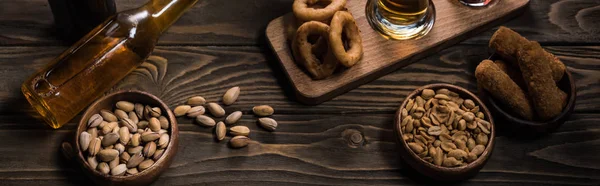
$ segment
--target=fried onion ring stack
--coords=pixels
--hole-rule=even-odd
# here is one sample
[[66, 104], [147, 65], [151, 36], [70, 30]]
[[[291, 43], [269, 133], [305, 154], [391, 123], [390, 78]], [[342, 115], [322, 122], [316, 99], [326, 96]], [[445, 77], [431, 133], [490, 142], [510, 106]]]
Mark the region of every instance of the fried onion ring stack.
[[[362, 46], [362, 40], [360, 36], [360, 32], [353, 17], [349, 12], [345, 11], [346, 0], [295, 0], [293, 6], [293, 12], [296, 18], [301, 24], [296, 31], [291, 46], [296, 63], [305, 68], [313, 79], [324, 79], [332, 75], [340, 63], [346, 67], [351, 67], [358, 63], [362, 57], [363, 53]], [[316, 5], [321, 5], [321, 9]]]

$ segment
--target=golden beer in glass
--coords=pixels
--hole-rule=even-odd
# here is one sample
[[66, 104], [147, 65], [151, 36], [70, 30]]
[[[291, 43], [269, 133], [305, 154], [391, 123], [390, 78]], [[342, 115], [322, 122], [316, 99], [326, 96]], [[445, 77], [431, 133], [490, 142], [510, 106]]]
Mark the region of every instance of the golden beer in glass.
[[400, 40], [417, 38], [423, 36], [428, 33], [434, 24], [435, 16], [435, 11], [433, 4], [430, 0], [370, 0], [367, 3], [366, 12], [367, 18], [371, 26], [385, 36], [392, 39], [396, 39]]

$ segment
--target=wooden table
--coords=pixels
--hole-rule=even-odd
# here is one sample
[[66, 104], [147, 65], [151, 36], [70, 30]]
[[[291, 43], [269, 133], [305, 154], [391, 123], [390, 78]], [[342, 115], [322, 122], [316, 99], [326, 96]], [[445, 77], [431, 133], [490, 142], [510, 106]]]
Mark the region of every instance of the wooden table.
[[[192, 10], [184, 15], [162, 38], [154, 54], [166, 58], [168, 62], [152, 61], [143, 65], [115, 88], [122, 89], [141, 89], [157, 95], [173, 108], [191, 95], [201, 95], [211, 101], [217, 101], [226, 89], [233, 86], [240, 86], [242, 91], [239, 102], [226, 108], [227, 112], [242, 110], [245, 114], [240, 123], [251, 128], [251, 138], [256, 141], [246, 148], [236, 150], [228, 148], [225, 141], [216, 143], [213, 139], [212, 130], [195, 125], [190, 119], [179, 118], [181, 140], [178, 154], [170, 168], [156, 181], [154, 185], [186, 185], [190, 184], [231, 185], [309, 185], [389, 185], [430, 183], [401, 164], [392, 130], [393, 114], [406, 95], [417, 87], [431, 83], [450, 83], [476, 91], [474, 70], [479, 61], [487, 57], [487, 42], [495, 29], [488, 30], [459, 44], [360, 87], [318, 106], [305, 106], [296, 102], [290, 85], [265, 41], [264, 30], [270, 20], [291, 11], [292, 0], [201, 0]], [[506, 136], [508, 132], [500, 133], [492, 157], [476, 177], [459, 183], [468, 185], [600, 185], [600, 23], [600, 2], [592, 0], [533, 0], [524, 14], [504, 24], [530, 39], [539, 41], [547, 49], [563, 60], [576, 79], [578, 91], [577, 105], [571, 119], [553, 134], [533, 139], [523, 139]], [[47, 0], [1, 0], [0, 5], [0, 100], [0, 185], [84, 185], [89, 181], [60, 155], [59, 146], [64, 139], [71, 139], [78, 117], [58, 130], [51, 129], [29, 115], [33, 112], [20, 93], [20, 85], [27, 77], [66, 48], [67, 44], [56, 39], [52, 26], [53, 20]], [[254, 117], [249, 114], [251, 107], [260, 104], [270, 104], [277, 111], [273, 117], [281, 124], [275, 133], [266, 132], [256, 126]], [[140, 6], [145, 0], [117, 0], [119, 10]], [[363, 138], [357, 143], [349, 140], [349, 136], [358, 134]]]

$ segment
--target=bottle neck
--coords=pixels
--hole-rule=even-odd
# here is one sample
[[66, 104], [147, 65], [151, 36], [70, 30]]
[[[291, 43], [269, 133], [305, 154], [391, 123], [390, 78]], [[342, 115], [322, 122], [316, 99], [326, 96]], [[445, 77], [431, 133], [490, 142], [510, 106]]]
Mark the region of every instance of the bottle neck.
[[159, 28], [161, 33], [165, 32], [171, 25], [175, 22], [190, 8], [199, 0], [151, 0], [143, 7], [149, 11], [150, 15], [154, 20], [157, 24], [158, 28]]

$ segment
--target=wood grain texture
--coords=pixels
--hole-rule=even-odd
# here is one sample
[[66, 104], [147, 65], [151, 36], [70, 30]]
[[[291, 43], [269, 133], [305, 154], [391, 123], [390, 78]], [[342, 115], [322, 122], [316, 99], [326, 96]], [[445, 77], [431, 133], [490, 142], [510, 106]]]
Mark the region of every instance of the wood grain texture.
[[[292, 0], [230, 0], [225, 3], [218, 0], [203, 0], [182, 17], [162, 38], [159, 45], [260, 45], [265, 44], [264, 31], [269, 21], [291, 11]], [[504, 24], [530, 39], [538, 41], [543, 44], [559, 45], [564, 44], [574, 45], [583, 44], [598, 44], [600, 39], [600, 24], [594, 24], [598, 19], [600, 2], [591, 0], [531, 0], [524, 14]], [[0, 45], [32, 45], [36, 46], [45, 45], [67, 45], [56, 38], [52, 15], [47, 0], [1, 0], [0, 5]], [[465, 41], [464, 43], [475, 44], [487, 43], [495, 29], [491, 29]], [[145, 0], [116, 0], [118, 10], [124, 10], [141, 5]]]
[[[265, 54], [267, 50], [253, 47], [158, 47], [153, 57], [118, 85], [116, 89], [138, 89], [148, 91], [158, 96], [172, 108], [181, 103], [190, 95], [202, 95], [210, 101], [218, 101], [227, 88], [240, 85], [242, 93], [238, 102], [225, 108], [228, 113], [240, 109], [245, 113], [239, 124], [251, 128], [250, 137], [254, 142], [244, 149], [233, 150], [227, 147], [227, 140], [215, 143], [211, 128], [200, 127], [187, 118], [179, 118], [180, 140], [179, 150], [170, 168], [153, 185], [265, 185], [377, 185], [432, 184], [401, 163], [392, 131], [393, 114], [405, 96], [419, 86], [440, 82], [454, 84], [475, 91], [475, 80], [473, 72], [477, 63], [487, 56], [485, 46], [457, 45], [385, 76], [319, 106], [303, 106], [289, 99], [292, 95], [281, 70], [272, 56]], [[600, 46], [567, 47], [557, 46], [546, 48], [561, 58], [573, 73], [579, 89], [575, 114], [555, 133], [535, 139], [527, 140], [505, 136], [511, 131], [500, 133], [493, 154], [478, 176], [458, 184], [467, 185], [600, 185], [600, 168], [596, 162], [600, 161], [600, 153], [594, 147], [600, 145], [600, 98]], [[63, 140], [72, 139], [79, 116], [62, 128], [53, 131], [27, 114], [31, 112], [19, 90], [19, 86], [26, 77], [62, 51], [65, 47], [0, 47], [0, 78], [0, 138], [5, 140], [0, 148], [0, 185], [83, 185], [89, 182], [77, 167], [71, 166], [60, 156], [59, 147]], [[270, 104], [277, 111], [273, 117], [280, 125], [275, 133], [267, 132], [257, 126], [255, 117], [250, 114], [251, 107], [258, 104]], [[362, 143], [351, 143], [348, 136], [358, 133], [364, 138]]]
[[[352, 13], [360, 32], [362, 40], [363, 54], [361, 60], [351, 67], [335, 73], [326, 79], [318, 80], [313, 80], [303, 67], [297, 65], [292, 54], [288, 29], [295, 19], [291, 12], [270, 22], [266, 30], [266, 35], [270, 46], [280, 62], [296, 92], [298, 100], [303, 103], [313, 105], [320, 104], [361, 85], [369, 82], [402, 67], [415, 62], [420, 59], [459, 42], [493, 25], [498, 24], [521, 13], [522, 8], [528, 4], [529, 0], [505, 0], [496, 2], [487, 7], [475, 9], [464, 6], [455, 1], [438, 0], [434, 1], [436, 14], [434, 26], [429, 33], [417, 40], [389, 40], [383, 37], [375, 30], [370, 27], [365, 14], [365, 7], [368, 1], [348, 1], [346, 8]], [[465, 18], [464, 15], [471, 15], [478, 18]]]
[[[238, 102], [225, 108], [228, 112], [238, 109], [248, 108], [260, 104], [268, 104], [273, 106], [279, 114], [337, 114], [378, 113], [393, 114], [405, 96], [416, 88], [430, 83], [447, 83], [464, 87], [472, 92], [476, 92], [474, 72], [476, 65], [488, 56], [486, 46], [458, 45], [440, 52], [360, 87], [330, 101], [317, 106], [306, 106], [295, 102], [291, 88], [274, 58], [263, 53], [268, 49], [260, 49], [256, 47], [158, 47], [154, 54], [166, 58], [167, 62], [159, 63], [154, 57], [127, 77], [117, 88], [134, 88], [150, 92], [161, 98], [171, 107], [185, 102], [187, 98], [198, 94], [203, 96], [209, 101], [217, 102], [228, 88], [239, 85], [242, 92]], [[564, 62], [575, 77], [578, 91], [575, 112], [586, 113], [600, 113], [600, 47], [594, 46], [570, 47], [567, 47], [545, 47], [551, 52], [555, 54]], [[31, 74], [61, 52], [65, 47], [45, 47], [42, 51], [37, 47], [0, 47], [0, 77], [4, 78], [0, 83], [0, 105], [11, 105], [13, 101], [23, 99], [19, 89], [20, 84]], [[0, 113], [8, 113], [15, 112], [15, 107], [0, 109]], [[30, 109], [26, 106], [18, 106], [16, 110]]]
[[[420, 179], [415, 179], [411, 169], [404, 166], [398, 157], [395, 143], [391, 128], [392, 114], [376, 114], [343, 116], [325, 115], [290, 115], [280, 114], [273, 117], [279, 121], [280, 126], [275, 133], [267, 132], [257, 127], [253, 116], [245, 115], [239, 123], [252, 129], [250, 136], [253, 141], [247, 148], [235, 150], [228, 148], [225, 141], [215, 143], [211, 128], [201, 127], [184, 118], [179, 119], [181, 141], [179, 151], [170, 168], [156, 181], [154, 185], [173, 185], [206, 184], [212, 185], [237, 184], [258, 185], [268, 183], [279, 185], [284, 184], [350, 185], [367, 184], [381, 185], [431, 183]], [[600, 145], [600, 127], [594, 123], [600, 122], [598, 114], [575, 114], [569, 122], [555, 133], [535, 140], [524, 141], [505, 137], [497, 137], [495, 150], [489, 161], [475, 178], [459, 183], [466, 185], [494, 184], [499, 185], [598, 185], [600, 181], [600, 168], [597, 163], [600, 153], [588, 148]], [[0, 185], [81, 185], [88, 181], [77, 169], [67, 164], [58, 151], [61, 140], [72, 134], [74, 123], [69, 123], [65, 128], [57, 130], [40, 128], [32, 130], [8, 129], [2, 126], [0, 137], [6, 141], [1, 150], [3, 154], [0, 166]], [[359, 133], [365, 141], [359, 144], [350, 143], [346, 135]], [[25, 143], [27, 148], [22, 148]]]
[[[160, 45], [186, 45], [190, 44], [213, 45], [256, 45], [264, 40], [264, 29], [269, 21], [291, 10], [291, 0], [278, 1], [268, 0], [237, 0], [224, 3], [220, 0], [201, 0], [177, 21], [160, 40]], [[47, 0], [2, 0], [0, 4], [0, 45], [65, 45], [69, 44], [58, 39], [57, 31], [53, 27], [53, 17]], [[117, 7], [117, 12], [141, 6], [149, 0], [115, 0]]]

